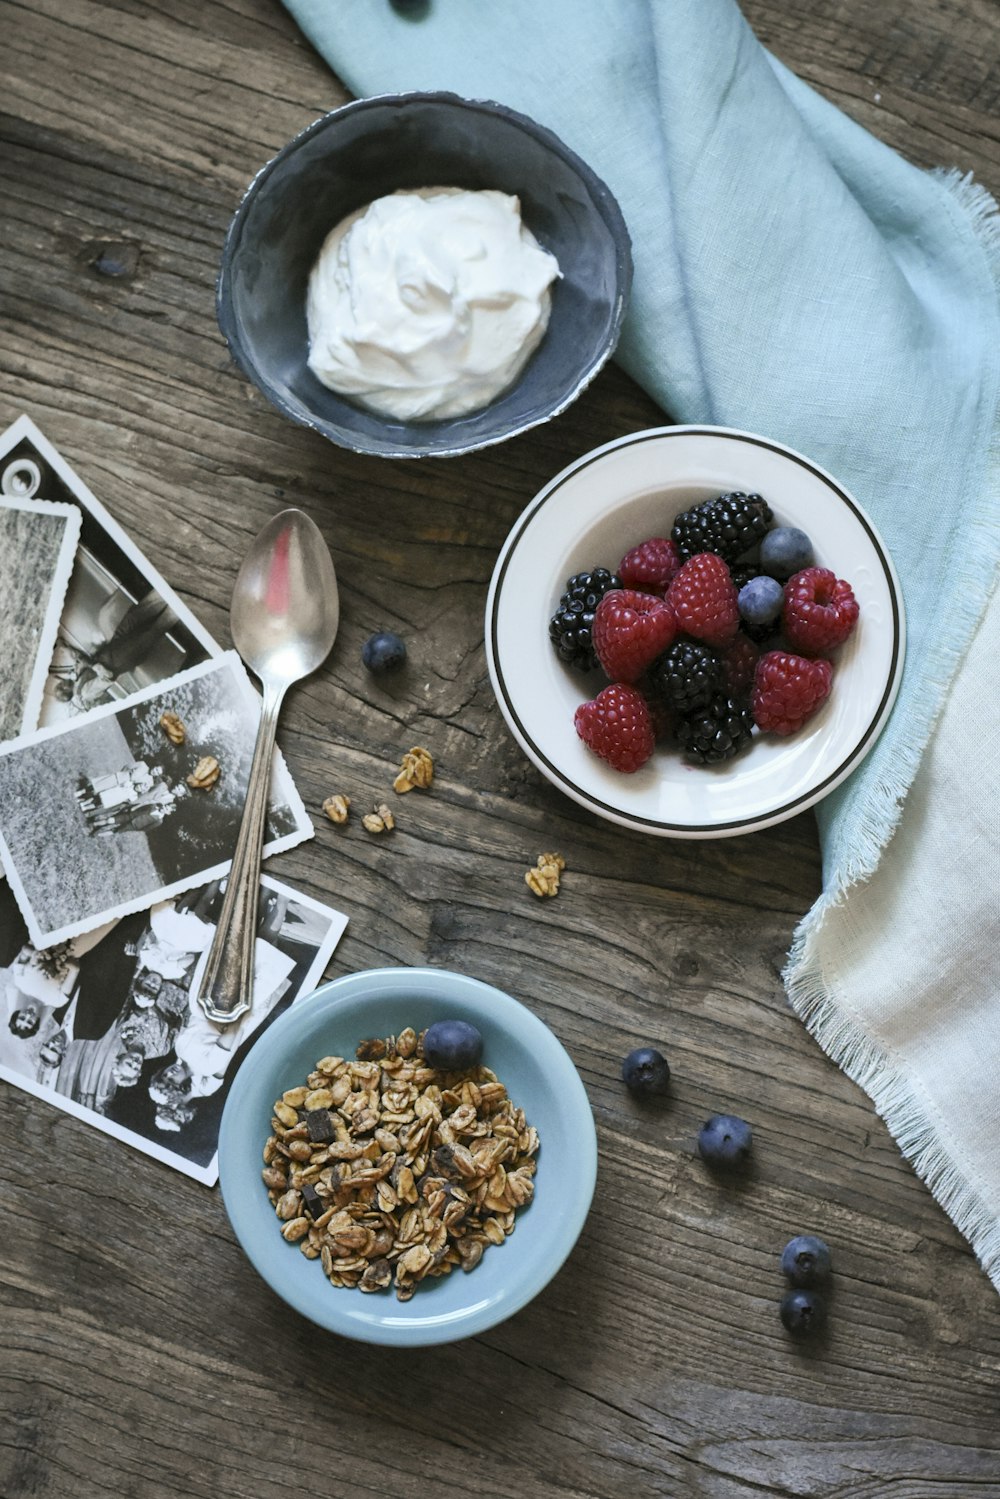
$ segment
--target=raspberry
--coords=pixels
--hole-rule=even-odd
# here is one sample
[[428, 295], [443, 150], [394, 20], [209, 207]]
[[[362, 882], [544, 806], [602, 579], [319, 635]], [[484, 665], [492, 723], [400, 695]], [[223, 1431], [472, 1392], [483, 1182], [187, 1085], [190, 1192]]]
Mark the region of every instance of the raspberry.
[[741, 629], [731, 645], [722, 652], [722, 657], [729, 694], [735, 699], [744, 701], [748, 698], [753, 685], [756, 667], [760, 654], [758, 647]]
[[666, 601], [673, 609], [678, 629], [711, 645], [724, 645], [734, 637], [739, 625], [736, 590], [725, 562], [714, 553], [704, 552], [689, 558], [668, 586]]
[[628, 589], [609, 591], [600, 601], [595, 612], [593, 631], [594, 648], [601, 666], [612, 681], [635, 683], [649, 664], [673, 642], [677, 629], [672, 610], [662, 598]]
[[589, 747], [616, 770], [625, 773], [634, 773], [651, 757], [655, 746], [654, 730], [649, 709], [639, 689], [626, 684], [616, 683], [602, 690], [594, 699], [580, 705], [576, 710], [574, 722], [578, 734]]
[[672, 740], [674, 734], [675, 722], [673, 713], [661, 694], [647, 681], [640, 689], [649, 710], [656, 743]]
[[623, 585], [627, 588], [662, 595], [681, 565], [681, 559], [673, 540], [657, 537], [647, 540], [630, 550], [622, 559], [617, 571]]
[[796, 732], [824, 701], [830, 692], [832, 677], [832, 665], [822, 658], [808, 658], [776, 650], [766, 653], [758, 662], [751, 698], [751, 712], [760, 730], [786, 735]]
[[783, 616], [784, 630], [790, 644], [797, 650], [812, 655], [818, 655], [843, 643], [853, 630], [859, 615], [859, 607], [849, 583], [838, 579], [831, 570], [813, 567], [797, 573], [786, 582]]

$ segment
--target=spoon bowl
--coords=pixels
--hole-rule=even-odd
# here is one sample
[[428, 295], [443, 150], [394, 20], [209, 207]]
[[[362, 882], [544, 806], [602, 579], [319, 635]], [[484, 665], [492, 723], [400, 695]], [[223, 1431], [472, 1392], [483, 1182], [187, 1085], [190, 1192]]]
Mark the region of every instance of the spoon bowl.
[[261, 855], [277, 725], [282, 702], [289, 686], [318, 669], [332, 648], [339, 624], [339, 596], [332, 557], [318, 528], [302, 510], [288, 509], [278, 514], [258, 533], [237, 575], [231, 606], [231, 626], [234, 643], [246, 665], [258, 675], [263, 688], [263, 707], [249, 778], [243, 814], [220, 916], [202, 979], [199, 1000], [207, 1017], [217, 1024], [230, 1024], [251, 1008]]
[[317, 669], [330, 652], [339, 626], [339, 595], [333, 561], [317, 526], [299, 509], [285, 509], [264, 526], [254, 540], [238, 572], [231, 603], [230, 618], [233, 641], [243, 660], [261, 679], [290, 684]]

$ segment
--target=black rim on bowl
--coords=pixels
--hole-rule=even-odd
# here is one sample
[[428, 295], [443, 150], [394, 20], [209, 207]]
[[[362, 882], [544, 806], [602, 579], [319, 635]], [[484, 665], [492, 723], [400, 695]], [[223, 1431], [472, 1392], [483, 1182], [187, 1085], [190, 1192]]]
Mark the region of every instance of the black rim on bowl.
[[[621, 210], [607, 185], [548, 128], [496, 101], [465, 99], [450, 92], [415, 92], [358, 99], [319, 118], [292, 139], [255, 175], [234, 215], [223, 246], [216, 297], [218, 323], [237, 365], [283, 415], [354, 451], [389, 457], [453, 456], [504, 441], [563, 412], [603, 367], [618, 343], [632, 281], [631, 245]], [[428, 186], [491, 187], [520, 196], [524, 221], [544, 247], [557, 255], [563, 275], [554, 288], [550, 328], [515, 385], [484, 408], [455, 419], [409, 423], [379, 416], [326, 388], [308, 368], [304, 290], [325, 235], [349, 213], [387, 192]], [[329, 149], [331, 131], [338, 137], [335, 150]]]

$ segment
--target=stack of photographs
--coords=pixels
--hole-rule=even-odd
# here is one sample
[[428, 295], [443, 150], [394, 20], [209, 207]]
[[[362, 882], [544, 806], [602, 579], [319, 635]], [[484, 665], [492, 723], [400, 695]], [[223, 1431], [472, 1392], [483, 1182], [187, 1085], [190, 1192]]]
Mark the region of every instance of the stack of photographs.
[[[214, 930], [242, 810], [261, 701], [235, 653], [223, 651], [27, 417], [0, 435], [0, 640], [7, 663], [0, 686], [0, 858], [8, 882], [0, 887], [0, 1076], [212, 1186], [221, 1109], [236, 1069], [263, 1028], [318, 983], [346, 926], [346, 917], [266, 877], [261, 882], [253, 1009], [234, 1026], [213, 1026], [194, 997]], [[312, 836], [313, 828], [282, 757], [275, 756], [264, 854], [281, 852]]]

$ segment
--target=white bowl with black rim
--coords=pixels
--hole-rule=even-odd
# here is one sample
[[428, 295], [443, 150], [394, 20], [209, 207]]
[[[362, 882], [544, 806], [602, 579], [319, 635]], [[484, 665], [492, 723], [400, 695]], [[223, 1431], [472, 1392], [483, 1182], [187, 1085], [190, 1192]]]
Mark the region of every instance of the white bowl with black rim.
[[[812, 806], [842, 782], [870, 752], [891, 712], [903, 670], [905, 625], [901, 587], [885, 543], [861, 505], [836, 479], [807, 457], [775, 441], [733, 429], [684, 426], [649, 429], [614, 441], [585, 454], [551, 480], [525, 509], [500, 551], [487, 600], [485, 631], [489, 673], [502, 713], [521, 748], [550, 781], [583, 806], [622, 826], [660, 836], [691, 838], [734, 836], [774, 825]], [[832, 694], [798, 734], [785, 738], [756, 733], [749, 750], [717, 767], [693, 766], [662, 745], [647, 764], [633, 775], [619, 774], [588, 749], [574, 730], [574, 710], [603, 686], [601, 673], [584, 674], [560, 661], [548, 638], [548, 622], [570, 575], [602, 565], [614, 569], [626, 551], [652, 535], [669, 535], [675, 515], [699, 502], [732, 490], [757, 491], [770, 503], [777, 524], [799, 527], [812, 538], [816, 563], [850, 582], [860, 605], [860, 620], [850, 639], [835, 653]]]

